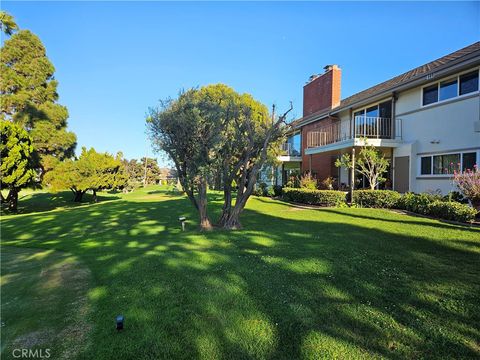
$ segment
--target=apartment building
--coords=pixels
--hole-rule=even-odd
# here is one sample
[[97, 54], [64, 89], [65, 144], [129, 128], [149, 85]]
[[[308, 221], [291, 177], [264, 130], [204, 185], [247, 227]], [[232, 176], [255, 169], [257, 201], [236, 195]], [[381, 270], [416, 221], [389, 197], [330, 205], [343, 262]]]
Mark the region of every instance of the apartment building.
[[[452, 177], [454, 170], [472, 169], [480, 160], [480, 104], [479, 91], [480, 41], [455, 52], [435, 60], [346, 98], [341, 100], [342, 71], [337, 65], [329, 65], [324, 68], [324, 73], [311, 76], [303, 89], [303, 117], [292, 122], [292, 131], [282, 149], [281, 164], [274, 172], [274, 183], [285, 184], [291, 174], [309, 172], [320, 181], [328, 177], [335, 178], [336, 188], [347, 188], [351, 181], [351, 172], [346, 169], [334, 167], [335, 160], [345, 153], [352, 153], [353, 149], [358, 153], [365, 140], [379, 149], [391, 161], [386, 180], [381, 188], [390, 188], [402, 192], [433, 192], [440, 191], [445, 194], [454, 189]], [[366, 179], [356, 175], [355, 188], [368, 187]]]

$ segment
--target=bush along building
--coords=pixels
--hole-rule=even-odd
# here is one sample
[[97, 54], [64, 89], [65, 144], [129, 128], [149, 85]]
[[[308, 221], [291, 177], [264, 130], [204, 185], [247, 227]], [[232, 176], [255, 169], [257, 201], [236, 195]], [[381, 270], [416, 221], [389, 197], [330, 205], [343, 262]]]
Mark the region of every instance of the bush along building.
[[[272, 181], [278, 185], [285, 185], [291, 175], [309, 172], [321, 183], [326, 178], [333, 178], [335, 188], [348, 188], [351, 183], [351, 171], [345, 168], [337, 168], [334, 163], [343, 154], [358, 151], [365, 141], [379, 149], [390, 162], [386, 180], [380, 187], [401, 192], [441, 192], [445, 194], [455, 189], [452, 182], [453, 172], [473, 168], [480, 160], [480, 106], [479, 91], [480, 41], [471, 45], [341, 100], [341, 69], [336, 65], [327, 65], [323, 74], [312, 75], [304, 87], [303, 104], [303, 117], [294, 121], [290, 135], [282, 146], [282, 153], [278, 159], [280, 163], [276, 171], [266, 171], [263, 176], [274, 174]], [[356, 188], [368, 188], [367, 180], [358, 174], [354, 176]]]

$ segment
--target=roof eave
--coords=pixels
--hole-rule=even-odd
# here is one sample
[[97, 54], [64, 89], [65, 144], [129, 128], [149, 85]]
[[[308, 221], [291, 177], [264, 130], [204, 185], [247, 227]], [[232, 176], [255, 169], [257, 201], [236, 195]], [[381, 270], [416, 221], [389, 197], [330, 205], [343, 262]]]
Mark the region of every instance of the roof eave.
[[395, 92], [404, 91], [417, 86], [423, 83], [433, 82], [435, 78], [428, 78], [429, 75], [434, 74], [436, 78], [447, 76], [451, 73], [459, 71], [470, 66], [480, 65], [480, 49], [468, 55], [467, 59], [464, 57], [455, 61], [451, 61], [455, 64], [450, 63], [443, 65], [430, 72], [423, 74], [419, 77], [411, 79], [403, 83], [381, 92], [367, 97], [346, 106], [340, 106], [330, 112], [332, 115], [350, 109], [362, 106], [374, 101], [390, 96]]

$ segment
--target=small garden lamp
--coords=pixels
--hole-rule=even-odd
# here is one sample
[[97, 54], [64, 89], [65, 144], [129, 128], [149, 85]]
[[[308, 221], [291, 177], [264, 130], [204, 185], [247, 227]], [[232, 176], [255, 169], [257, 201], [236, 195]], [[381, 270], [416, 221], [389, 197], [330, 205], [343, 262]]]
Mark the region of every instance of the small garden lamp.
[[186, 217], [182, 216], [183, 217], [179, 217], [179, 221], [181, 222], [182, 230], [183, 231], [185, 231], [185, 227]]
[[122, 315], [118, 315], [116, 318], [116, 327], [117, 331], [123, 330], [124, 326], [124, 316]]

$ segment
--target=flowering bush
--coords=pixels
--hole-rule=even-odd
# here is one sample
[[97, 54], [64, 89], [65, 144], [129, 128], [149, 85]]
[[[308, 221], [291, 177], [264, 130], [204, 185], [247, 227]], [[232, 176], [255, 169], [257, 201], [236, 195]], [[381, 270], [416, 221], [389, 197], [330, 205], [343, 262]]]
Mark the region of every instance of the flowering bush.
[[462, 194], [471, 201], [474, 206], [478, 208], [480, 205], [480, 172], [477, 165], [474, 165], [474, 170], [467, 170], [461, 173], [456, 171], [454, 173], [454, 182]]
[[317, 189], [317, 180], [313, 177], [312, 176], [310, 172], [307, 172], [301, 177], [300, 182], [300, 188], [308, 189], [313, 190]]

